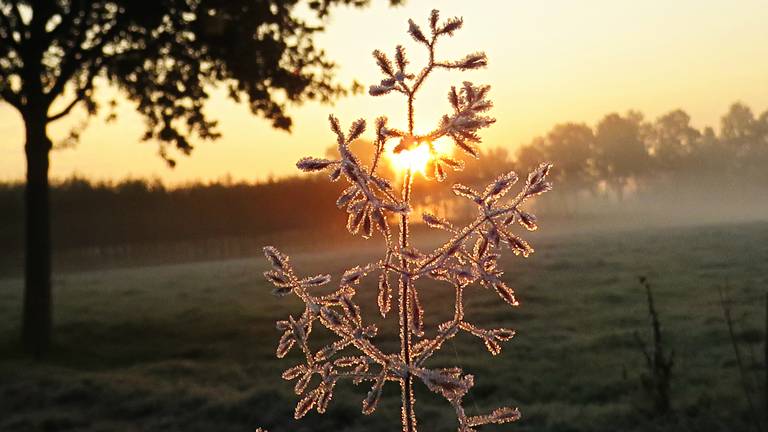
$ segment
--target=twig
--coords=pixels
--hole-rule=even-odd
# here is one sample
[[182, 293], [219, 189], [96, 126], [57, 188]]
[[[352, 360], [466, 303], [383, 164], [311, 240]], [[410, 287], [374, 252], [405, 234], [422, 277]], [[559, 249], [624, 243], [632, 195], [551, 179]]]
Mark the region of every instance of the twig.
[[722, 287], [718, 287], [721, 308], [723, 312], [725, 321], [734, 352], [741, 380], [743, 390], [754, 424], [755, 429], [759, 432], [763, 430], [760, 419], [757, 415], [754, 403], [753, 402], [751, 392], [738, 343], [735, 335], [733, 319], [732, 320], [730, 300], [727, 298], [727, 294]]
[[644, 355], [649, 373], [649, 377], [643, 380], [643, 384], [652, 396], [656, 410], [660, 415], [665, 415], [671, 411], [670, 393], [672, 373], [674, 362], [674, 350], [670, 351], [669, 355], [666, 354], [663, 342], [661, 327], [650, 284], [645, 276], [639, 276], [639, 282], [646, 290], [649, 317], [651, 322], [653, 341], [652, 351], [648, 348], [637, 332], [633, 334]]

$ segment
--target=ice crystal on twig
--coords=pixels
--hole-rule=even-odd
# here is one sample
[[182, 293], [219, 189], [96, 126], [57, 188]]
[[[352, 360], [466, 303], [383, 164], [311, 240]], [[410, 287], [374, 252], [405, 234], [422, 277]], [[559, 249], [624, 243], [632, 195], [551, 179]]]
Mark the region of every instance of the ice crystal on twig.
[[[420, 216], [427, 226], [450, 233], [449, 240], [430, 252], [421, 252], [408, 243], [413, 171], [406, 170], [401, 191], [396, 193], [390, 181], [376, 174], [388, 140], [398, 140], [393, 152], [404, 152], [426, 143], [430, 152], [426, 177], [445, 181], [448, 169], [461, 170], [464, 162], [438, 153], [432, 142], [444, 136], [472, 157], [478, 157], [479, 131], [496, 121], [486, 114], [493, 105], [488, 98], [489, 86], [467, 83], [451, 88], [447, 96], [453, 112], [443, 115], [437, 127], [425, 135], [414, 135], [414, 97], [428, 76], [434, 69], [465, 70], [486, 67], [488, 58], [480, 51], [456, 60], [437, 60], [435, 48], [439, 38], [453, 35], [464, 24], [460, 17], [440, 22], [438, 11], [432, 11], [427, 28], [408, 21], [408, 34], [428, 51], [429, 61], [420, 71], [412, 71], [403, 46], [396, 46], [393, 61], [379, 49], [372, 54], [384, 78], [368, 90], [373, 97], [397, 92], [407, 97], [407, 128], [390, 128], [386, 117], [375, 120], [375, 152], [370, 166], [364, 165], [350, 149], [349, 144], [363, 135], [368, 124], [362, 118], [351, 123], [346, 133], [334, 115], [329, 117], [330, 127], [337, 140], [340, 159], [304, 157], [296, 165], [305, 172], [327, 171], [332, 182], [344, 178], [348, 184], [335, 203], [348, 213], [347, 230], [368, 239], [379, 230], [387, 249], [382, 260], [356, 265], [342, 273], [336, 290], [322, 295], [317, 288], [331, 283], [331, 275], [298, 276], [287, 256], [270, 245], [263, 250], [272, 268], [263, 274], [275, 286], [273, 293], [278, 296], [295, 295], [305, 304], [301, 315], [276, 322], [281, 335], [275, 354], [282, 358], [295, 348], [301, 351], [304, 361], [286, 370], [281, 377], [294, 382], [294, 392], [300, 397], [294, 411], [297, 420], [313, 409], [325, 413], [337, 381], [347, 378], [357, 385], [367, 383], [371, 386], [362, 402], [362, 412], [367, 415], [375, 412], [387, 381], [399, 383], [402, 391], [402, 429], [407, 432], [417, 431], [412, 385], [417, 379], [430, 390], [445, 399], [456, 412], [460, 432], [472, 432], [478, 426], [511, 422], [521, 418], [517, 408], [501, 407], [483, 415], [468, 416], [461, 403], [473, 386], [475, 378], [458, 367], [431, 369], [425, 363], [462, 330], [480, 340], [492, 356], [501, 353], [503, 343], [515, 337], [515, 330], [504, 328], [485, 329], [470, 322], [464, 315], [464, 289], [475, 283], [495, 292], [504, 301], [515, 307], [519, 304], [514, 291], [505, 281], [498, 260], [505, 249], [526, 258], [535, 250], [524, 238], [513, 232], [517, 223], [526, 230], [537, 230], [537, 217], [521, 208], [526, 201], [552, 189], [547, 177], [552, 164], [543, 163], [529, 173], [515, 195], [512, 191], [520, 180], [515, 172], [504, 173], [480, 191], [459, 183], [452, 186], [453, 193], [471, 201], [477, 208], [477, 218], [460, 228], [441, 217], [426, 212]], [[386, 353], [374, 343], [378, 327], [365, 321], [354, 296], [361, 281], [373, 273], [378, 277], [377, 301], [381, 317], [386, 317], [396, 303], [400, 330], [400, 352]], [[432, 329], [425, 328], [425, 310], [414, 283], [423, 277], [452, 285], [455, 295], [454, 317]], [[317, 348], [310, 347], [309, 337], [314, 327], [320, 325], [335, 335], [332, 344]], [[399, 219], [399, 236], [394, 239], [388, 222], [394, 217]], [[393, 289], [392, 282], [397, 280], [397, 291]]]

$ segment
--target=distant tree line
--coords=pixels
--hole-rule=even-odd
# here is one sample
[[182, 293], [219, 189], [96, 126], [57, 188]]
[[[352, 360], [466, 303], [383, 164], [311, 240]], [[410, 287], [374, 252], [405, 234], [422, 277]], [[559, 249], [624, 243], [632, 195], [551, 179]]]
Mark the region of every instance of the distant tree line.
[[[698, 206], [709, 201], [711, 208], [757, 199], [765, 200], [768, 189], [768, 110], [756, 116], [749, 107], [735, 102], [721, 118], [718, 132], [712, 127], [696, 128], [691, 123], [691, 116], [681, 109], [673, 110], [653, 120], [648, 120], [638, 111], [607, 114], [593, 126], [570, 122], [556, 125], [547, 133], [519, 147], [513, 155], [501, 148], [487, 150], [478, 161], [466, 161], [476, 165], [470, 170], [454, 174], [450, 180], [481, 187], [488, 182], [490, 173], [511, 169], [523, 176], [543, 161], [551, 161], [555, 164], [551, 176], [555, 185], [554, 193], [542, 200], [543, 210], [571, 214], [582, 211], [592, 204], [601, 203], [601, 212], [608, 209], [630, 211], [643, 206]], [[446, 196], [438, 196], [437, 187], [429, 199], [441, 203]], [[431, 187], [429, 183], [416, 186]]]
[[[552, 174], [559, 197], [571, 199], [597, 199], [620, 204], [625, 200], [646, 194], [654, 198], [666, 192], [674, 194], [675, 199], [682, 199], [681, 185], [690, 185], [714, 199], [725, 192], [747, 188], [765, 191], [768, 183], [768, 110], [757, 117], [746, 105], [737, 103], [722, 117], [719, 133], [709, 126], [700, 131], [691, 125], [689, 115], [680, 109], [648, 122], [638, 111], [605, 115], [594, 128], [582, 123], [557, 124], [546, 134], [521, 147], [513, 155], [503, 148], [485, 149], [478, 161], [466, 160], [474, 167], [454, 174], [447, 180], [481, 187], [499, 172], [515, 170], [522, 175], [543, 160], [555, 162]], [[117, 183], [96, 183], [80, 178], [73, 178], [55, 185], [51, 193], [53, 241], [56, 249], [198, 240], [231, 237], [255, 237], [279, 231], [302, 230], [334, 230], [346, 216], [333, 205], [344, 184], [330, 182], [317, 176], [301, 176], [256, 183], [219, 182], [170, 188], [157, 181], [128, 180]], [[0, 184], [0, 254], [16, 253], [23, 247], [23, 184]], [[448, 200], [434, 188], [434, 193], [419, 194], [427, 198], [415, 205], [455, 213], [462, 208], [448, 207], [461, 200]], [[359, 141], [352, 147], [364, 161], [372, 149], [371, 143]], [[430, 189], [434, 184], [417, 176], [415, 187]], [[554, 200], [549, 209], [559, 210], [570, 202]], [[331, 146], [326, 154], [332, 158], [334, 150]]]
[[[292, 178], [256, 184], [222, 182], [194, 185], [170, 189], [155, 181], [139, 180], [128, 180], [118, 183], [95, 183], [77, 177], [54, 185], [51, 196], [53, 241], [55, 249], [68, 249], [81, 247], [183, 241], [225, 237], [252, 237], [275, 231], [282, 231], [311, 226], [320, 227], [332, 225], [340, 215], [333, 204], [337, 197], [339, 185], [331, 184], [316, 177]], [[23, 184], [7, 184], [0, 187], [0, 253], [18, 251], [22, 247], [23, 201]], [[311, 209], [322, 208], [319, 212], [307, 212]]]
[[556, 125], [547, 135], [539, 137], [518, 150], [516, 162], [522, 171], [544, 159], [555, 161], [557, 169], [553, 171], [558, 192], [569, 194], [579, 190], [595, 194], [609, 194], [621, 201], [629, 191], [639, 193], [678, 184], [696, 183], [700, 190], [711, 187], [742, 185], [750, 184], [763, 189], [768, 183], [768, 110], [756, 117], [749, 107], [741, 103], [735, 103], [721, 119], [719, 135], [711, 126], [701, 130], [692, 126], [690, 116], [679, 108], [659, 117], [654, 121], [647, 121], [640, 112], [630, 111], [623, 115], [614, 113], [604, 116], [594, 128], [582, 123], [567, 123]]

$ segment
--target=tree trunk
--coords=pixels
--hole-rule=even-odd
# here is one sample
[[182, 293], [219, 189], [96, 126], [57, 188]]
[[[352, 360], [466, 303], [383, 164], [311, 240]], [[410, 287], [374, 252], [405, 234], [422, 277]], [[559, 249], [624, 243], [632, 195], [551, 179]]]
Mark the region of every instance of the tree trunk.
[[41, 357], [48, 350], [51, 340], [52, 313], [51, 294], [51, 256], [48, 173], [51, 142], [46, 133], [46, 110], [32, 110], [24, 116], [26, 131], [26, 141], [25, 148], [27, 163], [27, 172], [25, 196], [25, 283], [22, 331], [22, 340], [26, 350], [37, 357]]
[[624, 202], [625, 194], [625, 187], [626, 181], [622, 178], [616, 180], [616, 184], [615, 187], [619, 203], [623, 203]]

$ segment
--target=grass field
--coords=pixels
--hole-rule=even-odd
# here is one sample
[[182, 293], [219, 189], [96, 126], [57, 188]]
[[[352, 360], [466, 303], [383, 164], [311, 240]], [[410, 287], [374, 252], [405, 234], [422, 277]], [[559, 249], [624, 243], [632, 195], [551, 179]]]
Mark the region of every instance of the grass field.
[[[475, 376], [475, 386], [466, 405], [470, 411], [511, 404], [521, 407], [523, 419], [516, 424], [481, 429], [531, 431], [724, 431], [753, 430], [732, 349], [718, 301], [717, 287], [728, 285], [737, 321], [737, 333], [749, 370], [756, 405], [763, 416], [763, 384], [762, 353], [765, 293], [768, 289], [768, 223], [532, 236], [537, 253], [527, 260], [512, 258], [505, 261], [508, 282], [516, 287], [523, 306], [512, 310], [492, 293], [477, 287], [469, 296], [467, 315], [480, 325], [503, 325], [518, 329], [518, 336], [493, 360], [478, 340], [460, 335], [432, 364], [458, 364]], [[298, 358], [274, 359], [277, 334], [273, 321], [301, 312], [295, 300], [273, 298], [261, 274], [265, 267], [264, 259], [258, 258], [59, 274], [55, 278], [55, 349], [48, 361], [38, 362], [18, 354], [17, 340], [22, 284], [19, 278], [0, 279], [0, 431], [251, 431], [260, 426], [273, 431], [394, 431], [399, 425], [399, 387], [389, 383], [380, 409], [372, 416], [360, 415], [360, 404], [369, 388], [340, 385], [326, 415], [310, 414], [301, 421], [294, 421], [292, 384], [281, 380], [280, 371], [296, 363]], [[648, 402], [639, 384], [645, 363], [632, 337], [635, 330], [647, 339], [649, 332], [645, 295], [636, 279], [640, 274], [650, 277], [668, 344], [677, 353], [672, 388], [674, 415], [661, 419], [647, 412]], [[346, 264], [363, 264], [374, 252], [364, 249], [313, 253], [305, 251], [292, 257], [299, 270], [308, 273], [323, 271], [338, 274]], [[442, 399], [417, 389], [417, 408], [423, 432], [456, 430], [452, 410]], [[447, 287], [424, 285], [421, 290], [429, 324], [452, 314]], [[374, 320], [375, 291], [370, 283], [360, 289], [365, 316]], [[397, 350], [392, 317], [381, 326], [379, 339], [386, 349]]]

